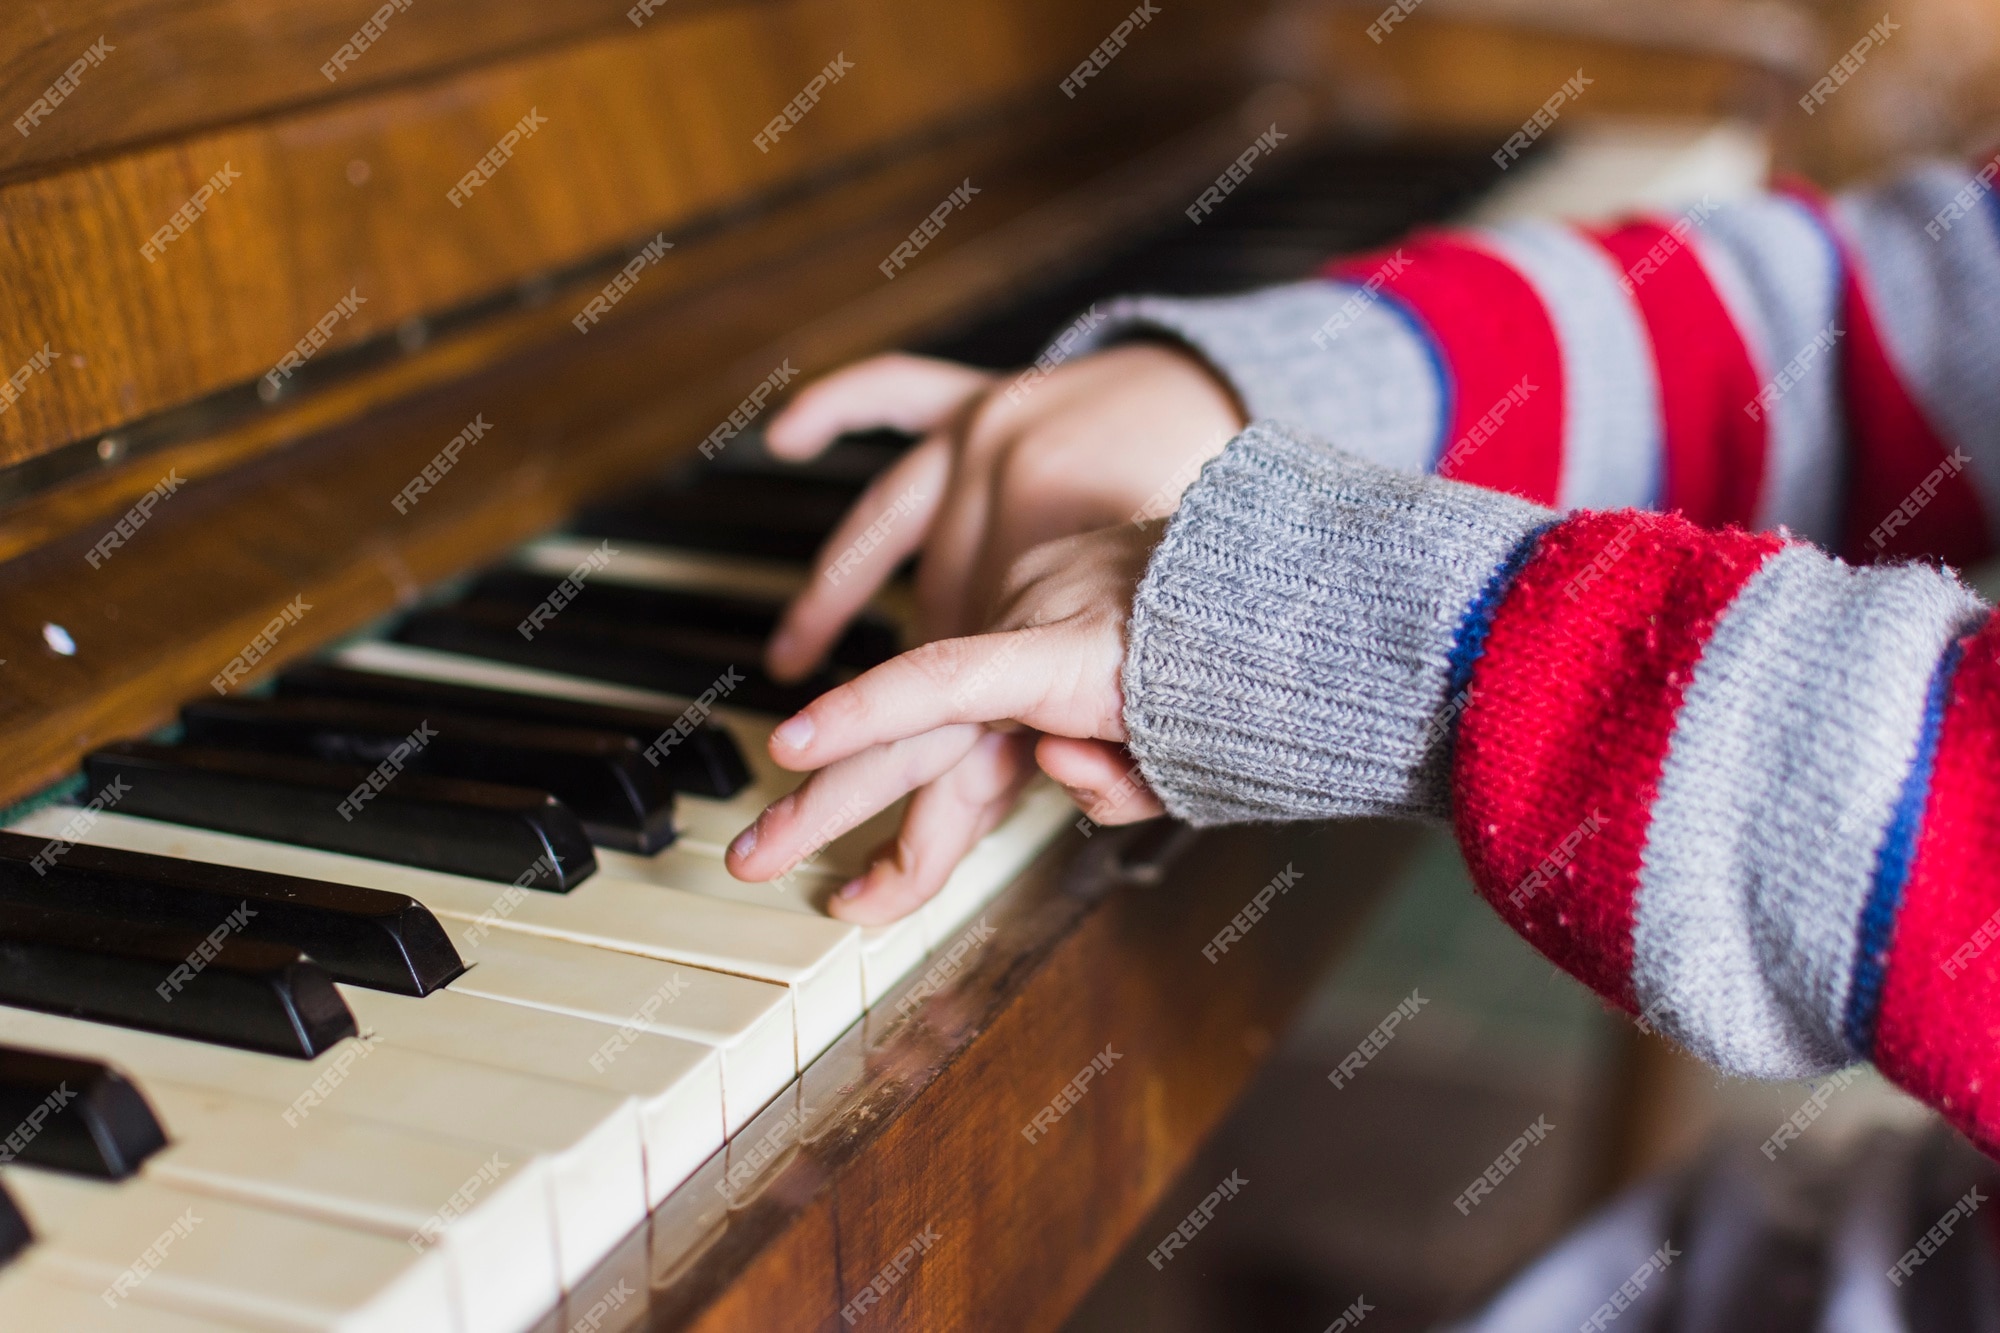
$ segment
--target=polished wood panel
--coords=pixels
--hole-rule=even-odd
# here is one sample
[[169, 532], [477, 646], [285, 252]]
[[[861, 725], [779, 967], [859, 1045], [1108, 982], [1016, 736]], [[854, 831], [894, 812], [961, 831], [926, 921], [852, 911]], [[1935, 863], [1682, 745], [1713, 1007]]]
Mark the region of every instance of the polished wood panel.
[[[1232, 1105], [1311, 983], [1358, 930], [1408, 845], [1407, 829], [1352, 823], [1336, 829], [1242, 828], [1201, 834], [1154, 884], [1117, 883], [1118, 845], [1152, 834], [1101, 830], [1088, 843], [1071, 833], [985, 914], [993, 938], [968, 950], [966, 967], [902, 1020], [899, 995], [886, 998], [803, 1078], [804, 1132], [778, 1135], [782, 1155], [752, 1196], [727, 1213], [713, 1202], [715, 1171], [699, 1176], [662, 1209], [647, 1325], [651, 1330], [1057, 1328]], [[1303, 876], [1261, 928], [1212, 965], [1200, 950], [1250, 893], [1290, 862]], [[1120, 1056], [1044, 1138], [1029, 1144], [1020, 1129], [1108, 1043]], [[851, 1325], [839, 1312], [925, 1227], [939, 1239]], [[685, 1228], [676, 1219], [698, 1211], [707, 1225]], [[757, 1141], [757, 1122], [736, 1143]]]
[[[596, 494], [687, 450], [784, 359], [803, 374], [937, 327], [1088, 257], [1130, 230], [1135, 213], [1151, 206], [1170, 216], [1240, 150], [1244, 129], [1232, 118], [1186, 126], [1212, 96], [1181, 82], [1172, 115], [1087, 112], [1016, 118], [721, 232], [669, 261], [687, 268], [680, 281], [645, 282], [586, 338], [567, 323], [601, 279], [551, 294], [542, 308], [466, 338], [503, 345], [505, 357], [446, 339], [382, 375], [435, 386], [398, 398], [389, 386], [354, 386], [351, 418], [281, 448], [252, 421], [233, 444], [227, 432], [188, 443], [189, 457], [266, 451], [248, 464], [189, 479], [101, 569], [84, 559], [104, 528], [73, 526], [0, 567], [0, 746], [11, 760], [0, 778], [0, 800], [15, 799], [69, 773], [88, 747], [159, 724], [184, 699], [209, 692], [209, 680], [296, 596], [313, 607], [260, 664], [260, 674], [408, 602], [425, 586], [499, 555]], [[891, 285], [876, 268], [882, 257], [969, 171], [985, 182], [980, 197]], [[442, 484], [405, 515], [389, 499], [477, 413], [493, 426]], [[43, 624], [62, 625], [78, 649], [63, 657], [44, 642]], [[172, 452], [130, 464], [142, 479], [162, 476]]]
[[[0, 7], [0, 119], [11, 124], [80, 59], [87, 61], [76, 91], [29, 130], [0, 137], [0, 175], [15, 176], [81, 156], [101, 156], [143, 142], [187, 136], [195, 131], [341, 97], [414, 77], [431, 76], [600, 31], [630, 31], [629, 2], [551, 4], [544, 0], [420, 0], [249, 0], [63, 0]], [[323, 69], [384, 6], [391, 11], [372, 42], [327, 77]], [[654, 17], [662, 20], [718, 0], [656, 0]], [[101, 38], [112, 48], [102, 64], [90, 68], [85, 53]]]
[[1782, 93], [1811, 48], [1812, 33], [1795, 16], [1743, 14], [1731, 6], [1705, 5], [1685, 11], [1673, 7], [1547, 5], [1535, 9], [1476, 3], [1445, 11], [1420, 8], [1387, 29], [1368, 32], [1379, 11], [1335, 6], [1297, 17], [1287, 26], [1294, 43], [1286, 59], [1348, 121], [1411, 131], [1503, 134], [1517, 127], [1580, 68], [1593, 83], [1561, 111], [1564, 117], [1635, 115], [1699, 118], [1739, 117], [1776, 124], [1788, 104]]
[[[54, 367], [27, 380], [13, 409], [0, 415], [0, 464], [13, 463], [265, 374], [351, 291], [364, 303], [331, 325], [323, 355], [391, 332], [413, 315], [445, 310], [741, 205], [907, 139], [1031, 103], [1062, 103], [1055, 82], [1123, 13], [1123, 0], [1042, 0], [913, 7], [896, 0], [792, 0], [659, 17], [639, 31], [587, 41], [273, 119], [200, 134], [0, 188], [0, 291], [0, 376], [46, 346], [59, 355]], [[838, 54], [854, 66], [769, 153], [757, 150], [752, 137]], [[227, 167], [240, 175], [152, 262], [141, 247], [213, 174]], [[460, 208], [446, 193], [531, 111], [545, 121]]]

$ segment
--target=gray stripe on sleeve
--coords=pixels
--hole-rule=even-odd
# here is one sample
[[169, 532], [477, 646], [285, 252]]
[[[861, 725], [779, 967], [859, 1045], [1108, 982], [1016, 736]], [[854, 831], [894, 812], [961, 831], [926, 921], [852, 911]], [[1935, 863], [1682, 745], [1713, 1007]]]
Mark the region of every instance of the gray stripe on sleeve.
[[1634, 986], [1639, 1005], [1693, 1053], [1738, 1075], [1794, 1079], [1839, 1068], [1867, 1053], [1847, 1051], [1842, 1034], [1859, 921], [1896, 799], [1916, 751], [1930, 678], [1943, 650], [1982, 608], [1950, 575], [1922, 565], [1849, 567], [1802, 543], [1772, 555], [1722, 615], [1697, 666], [1677, 717], [1653, 808], [1634, 907]]
[[1190, 346], [1230, 383], [1252, 418], [1288, 421], [1356, 456], [1412, 473], [1430, 469], [1441, 435], [1444, 392], [1428, 341], [1388, 299], [1370, 298], [1352, 284], [1313, 280], [1222, 298], [1125, 297], [1106, 305], [1106, 319], [1087, 334], [1082, 351], [1143, 335], [1166, 336]]
[[[1843, 196], [1834, 207], [1835, 218], [1858, 255], [1874, 313], [1895, 366], [1947, 441], [1966, 450], [1990, 526], [2000, 511], [2000, 235], [1992, 200], [1976, 197], [1968, 214], [1952, 218], [1943, 212], [1968, 187], [1967, 173], [1934, 164], [1874, 190]], [[1904, 500], [1902, 496], [1872, 497], [1884, 512]]]
[[[1761, 388], [1839, 321], [1840, 260], [1823, 227], [1802, 203], [1778, 196], [1725, 204], [1691, 238], [1691, 247], [1746, 341]], [[1824, 546], [1836, 545], [1840, 534], [1840, 453], [1844, 431], [1838, 376], [1842, 349], [1836, 344], [1830, 353], [1817, 354], [1801, 379], [1770, 407], [1764, 486], [1755, 525], [1763, 530], [1782, 526]]]
[[1620, 287], [1618, 267], [1602, 249], [1567, 227], [1552, 222], [1530, 221], [1470, 234], [1474, 240], [1517, 270], [1537, 293], [1556, 333], [1563, 372], [1564, 405], [1560, 501], [1562, 508], [1657, 508], [1660, 499], [1663, 444], [1658, 383], [1650, 337], [1634, 301]]
[[1207, 466], [1170, 525], [1136, 596], [1123, 683], [1129, 743], [1145, 777], [1174, 813], [1197, 824], [1360, 815], [1441, 815], [1447, 810], [1448, 656], [1465, 609], [1520, 540], [1553, 513], [1510, 496], [1434, 478], [1416, 478], [1352, 459], [1280, 423], [1257, 422]]

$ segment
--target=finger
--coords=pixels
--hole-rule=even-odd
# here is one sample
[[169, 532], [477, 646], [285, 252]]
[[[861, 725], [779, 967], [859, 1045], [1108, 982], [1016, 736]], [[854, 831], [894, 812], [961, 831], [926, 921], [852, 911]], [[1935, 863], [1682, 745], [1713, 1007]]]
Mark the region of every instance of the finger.
[[915, 580], [916, 603], [923, 632], [930, 638], [954, 637], [974, 631], [983, 624], [980, 607], [973, 604], [967, 579], [987, 543], [992, 512], [992, 478], [997, 465], [994, 448], [971, 444], [956, 451], [942, 503], [933, 520]]
[[1036, 746], [1035, 758], [1042, 771], [1065, 788], [1073, 801], [1098, 825], [1114, 825], [1143, 821], [1166, 813], [1162, 802], [1144, 781], [1126, 747], [1106, 741], [1043, 735]]
[[775, 762], [794, 771], [820, 768], [867, 749], [958, 723], [1014, 720], [1039, 730], [1122, 739], [1122, 723], [1114, 705], [1102, 716], [1087, 711], [1101, 706], [1074, 689], [1054, 690], [1054, 684], [1090, 674], [1113, 675], [1116, 663], [1079, 662], [1079, 653], [1120, 651], [1115, 641], [1095, 645], [1088, 633], [1058, 623], [999, 633], [936, 641], [906, 652], [827, 692], [773, 731], [768, 750]]
[[780, 681], [798, 680], [818, 666], [850, 620], [888, 579], [900, 562], [921, 544], [938, 508], [950, 467], [950, 445], [945, 435], [933, 434], [876, 478], [851, 508], [822, 547], [814, 565], [818, 575], [789, 603], [765, 651], [767, 670]]
[[1032, 771], [1031, 734], [986, 732], [961, 762], [913, 796], [898, 836], [888, 853], [874, 862], [868, 871], [838, 891], [827, 906], [838, 919], [861, 925], [886, 924], [908, 915], [935, 895], [971, 847], [1005, 817]]
[[875, 747], [820, 770], [794, 791], [778, 799], [732, 842], [727, 854], [728, 869], [739, 879], [761, 881], [781, 877], [842, 835], [909, 792], [953, 768], [977, 742], [985, 729], [969, 725], [941, 729], [894, 744]]
[[864, 360], [835, 372], [803, 388], [767, 423], [766, 444], [780, 458], [803, 460], [817, 455], [841, 433], [886, 426], [915, 434], [929, 434], [990, 382], [990, 374], [945, 360], [892, 353]]

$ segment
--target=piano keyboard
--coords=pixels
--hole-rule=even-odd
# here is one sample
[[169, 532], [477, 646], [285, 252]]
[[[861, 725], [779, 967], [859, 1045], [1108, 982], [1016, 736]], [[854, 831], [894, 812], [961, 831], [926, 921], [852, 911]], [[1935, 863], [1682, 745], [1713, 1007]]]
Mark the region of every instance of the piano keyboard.
[[[0, 1274], [0, 1323], [59, 1327], [520, 1330], [538, 1319], [878, 1000], [945, 944], [1075, 816], [1046, 785], [983, 842], [934, 902], [902, 923], [864, 930], [828, 918], [822, 903], [896, 826], [892, 810], [822, 850], [778, 884], [742, 884], [724, 870], [723, 847], [752, 816], [799, 780], [768, 761], [764, 739], [801, 689], [765, 680], [757, 665], [761, 637], [805, 567], [742, 553], [747, 539], [710, 519], [679, 547], [622, 536], [660, 518], [630, 505], [605, 517], [616, 552], [533, 641], [514, 626], [606, 537], [588, 530], [536, 542], [454, 602], [419, 610], [388, 638], [353, 643], [283, 677], [270, 695], [189, 704], [173, 744], [127, 741], [89, 756], [84, 794], [111, 792], [92, 818], [63, 803], [24, 814], [0, 836], [0, 947], [40, 948], [59, 964], [77, 950], [120, 986], [58, 984], [55, 965], [1, 982], [0, 1041], [26, 1059], [57, 1054], [118, 1082], [143, 1123], [139, 1159], [88, 1177], [18, 1154], [0, 1177], [27, 1242]], [[904, 634], [893, 614], [868, 616], [843, 643], [833, 670], [847, 673], [892, 654]], [[11, 922], [57, 903], [95, 932], [126, 930], [132, 941], [46, 942], [44, 924]], [[865, 473], [821, 484], [813, 522], [832, 522]], [[794, 558], [814, 543], [764, 520], [750, 536]], [[690, 707], [716, 679], [735, 681], [702, 711]], [[100, 962], [90, 942], [125, 953]]]
[[[786, 1091], [845, 1030], [961, 932], [1076, 816], [1046, 782], [972, 851], [935, 899], [901, 923], [863, 930], [828, 918], [822, 903], [896, 827], [893, 809], [831, 844], [776, 884], [742, 884], [724, 871], [723, 846], [753, 815], [799, 780], [769, 762], [763, 743], [780, 715], [834, 678], [887, 656], [907, 631], [907, 604], [894, 589], [843, 641], [829, 676], [792, 688], [758, 671], [761, 638], [827, 527], [900, 445], [881, 436], [848, 438], [806, 469], [780, 468], [746, 435], [703, 468], [596, 510], [390, 631], [286, 672], [269, 695], [190, 704], [174, 744], [132, 740], [89, 757], [82, 800], [101, 794], [101, 813], [55, 804], [19, 816], [0, 837], [0, 1186], [0, 1326], [176, 1332], [200, 1328], [508, 1333], [534, 1326], [674, 1190]], [[1375, 244], [1476, 194], [1483, 153], [1369, 151], [1298, 160], [1237, 197], [1197, 241], [1167, 231], [1071, 284], [1043, 292], [938, 350], [976, 362], [1017, 365], [1073, 309], [1115, 290], [1207, 291], [1299, 276], [1330, 249]], [[583, 591], [552, 616], [536, 613], [556, 584], [588, 564]]]

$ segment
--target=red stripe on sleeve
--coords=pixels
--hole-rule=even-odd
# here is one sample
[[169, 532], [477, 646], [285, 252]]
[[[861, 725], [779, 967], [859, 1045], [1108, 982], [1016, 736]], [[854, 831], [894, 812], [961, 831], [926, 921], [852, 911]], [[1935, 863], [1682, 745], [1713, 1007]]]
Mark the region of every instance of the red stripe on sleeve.
[[1991, 549], [1983, 509], [1960, 456], [1950, 449], [1908, 389], [1896, 367], [1873, 313], [1874, 301], [1853, 252], [1834, 227], [1822, 199], [1807, 186], [1794, 184], [1786, 192], [1813, 210], [1840, 251], [1843, 271], [1842, 320], [1845, 335], [1842, 374], [1849, 443], [1842, 554], [1859, 561], [1927, 555], [1961, 567], [1982, 560]]
[[[1561, 472], [1564, 387], [1561, 355], [1554, 326], [1534, 289], [1510, 264], [1450, 233], [1428, 233], [1404, 241], [1399, 248], [1406, 262], [1398, 263], [1387, 254], [1345, 258], [1327, 267], [1326, 276], [1364, 285], [1374, 279], [1421, 323], [1439, 354], [1447, 380], [1448, 422], [1438, 474], [1548, 504], [1557, 502]], [[1531, 387], [1508, 398], [1525, 377]]]
[[1755, 523], [1766, 469], [1767, 431], [1764, 419], [1752, 419], [1742, 408], [1756, 399], [1759, 384], [1748, 346], [1685, 237], [1648, 220], [1590, 234], [1619, 264], [1649, 334], [1659, 383], [1664, 442], [1664, 507], [1707, 527]]
[[2000, 617], [1991, 617], [1970, 639], [1954, 677], [1939, 736], [1923, 823], [1894, 929], [1877, 1022], [1873, 1059], [1886, 1075], [1942, 1113], [1990, 1154], [2000, 1150]]
[[1718, 617], [1782, 538], [1736, 530], [1710, 532], [1676, 516], [1621, 511], [1579, 514], [1550, 530], [1500, 606], [1472, 680], [1456, 743], [1453, 779], [1457, 831], [1480, 891], [1510, 925], [1559, 965], [1611, 1000], [1631, 1010], [1633, 901], [1652, 804], [1682, 695]]

